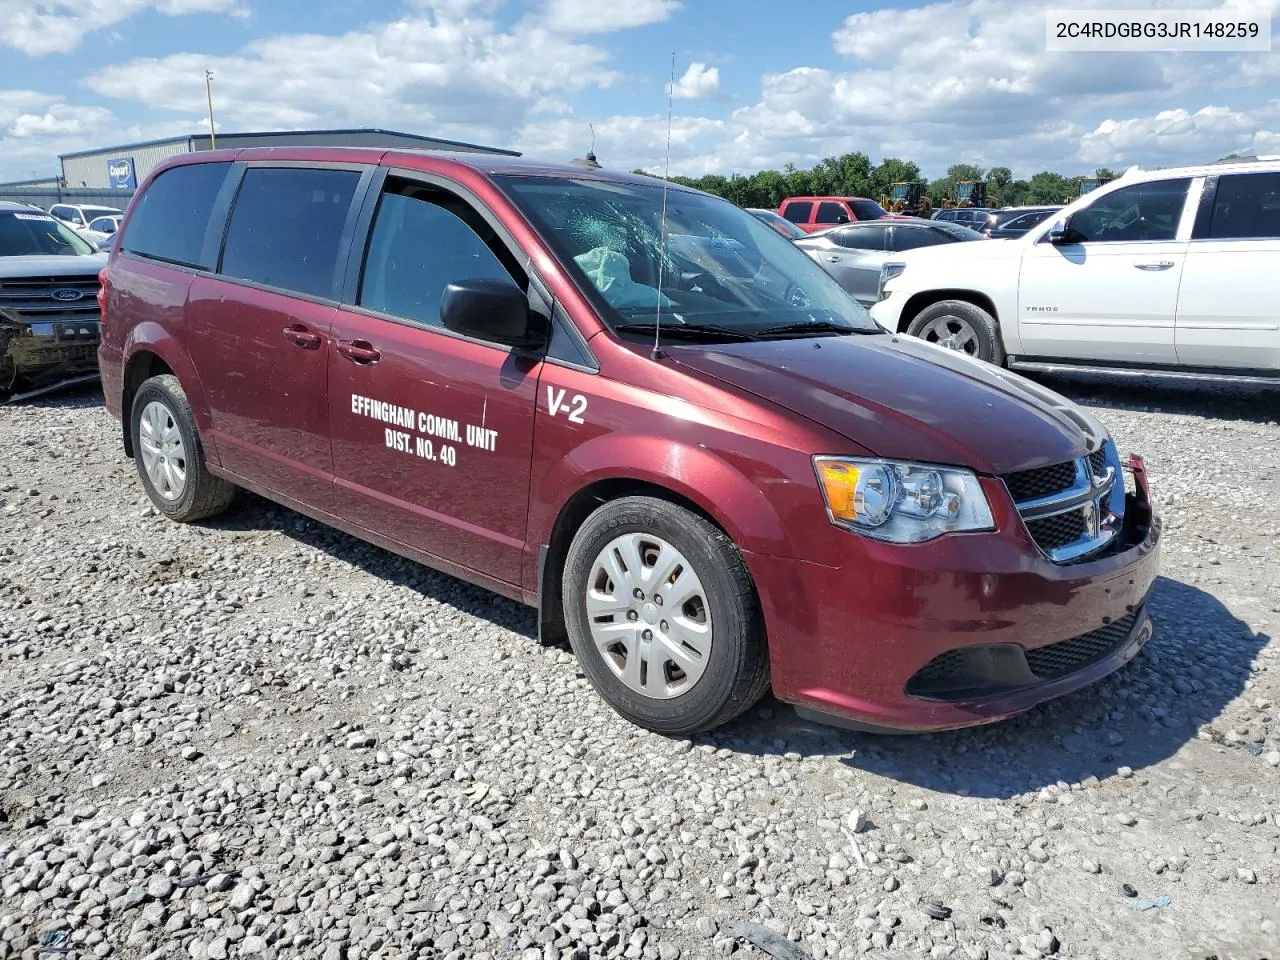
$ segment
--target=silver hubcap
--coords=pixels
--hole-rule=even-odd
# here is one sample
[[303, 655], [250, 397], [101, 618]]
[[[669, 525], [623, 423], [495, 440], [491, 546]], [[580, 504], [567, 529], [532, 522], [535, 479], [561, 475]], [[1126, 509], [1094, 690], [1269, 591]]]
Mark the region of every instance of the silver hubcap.
[[920, 338], [952, 350], [974, 356], [978, 354], [979, 343], [977, 333], [967, 321], [955, 316], [943, 316], [930, 321], [920, 333]]
[[688, 692], [699, 680], [706, 666], [712, 647], [712, 625], [709, 605], [701, 582], [689, 561], [669, 543], [648, 534], [632, 533], [616, 538], [601, 551], [594, 562], [585, 597], [592, 639], [605, 664], [630, 689], [652, 699], [670, 699]]
[[162, 402], [152, 401], [146, 405], [142, 411], [139, 428], [139, 441], [144, 469], [156, 493], [166, 500], [177, 500], [183, 495], [186, 482], [186, 453], [181, 432], [170, 411]]

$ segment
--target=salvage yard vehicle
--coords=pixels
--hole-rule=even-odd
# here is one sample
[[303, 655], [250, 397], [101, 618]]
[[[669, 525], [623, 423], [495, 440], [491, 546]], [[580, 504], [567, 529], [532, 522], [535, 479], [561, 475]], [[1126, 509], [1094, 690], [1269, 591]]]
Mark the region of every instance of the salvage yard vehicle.
[[882, 265], [901, 251], [927, 246], [986, 239], [983, 235], [962, 225], [934, 220], [902, 218], [868, 221], [845, 225], [809, 235], [795, 242], [798, 247], [808, 254], [864, 306], [869, 306], [876, 301]]
[[1088, 684], [1127, 663], [1152, 634], [1145, 601], [1158, 571], [1159, 531], [1140, 458], [1124, 460], [1102, 424], [1066, 400], [1017, 376], [917, 340], [889, 334], [795, 245], [733, 203], [650, 178], [516, 158], [338, 147], [206, 151], [169, 159], [150, 174], [131, 206], [104, 274], [104, 332], [100, 357], [106, 399], [146, 493], [163, 516], [190, 523], [226, 510], [240, 486], [368, 541], [537, 608], [542, 640], [568, 640], [590, 682], [619, 714], [648, 729], [680, 736], [724, 724], [769, 690], [809, 716], [873, 729], [936, 730], [992, 722]]
[[1271, 159], [1142, 172], [1135, 169], [1080, 198], [1017, 238], [996, 242], [911, 251], [884, 265], [881, 296], [871, 313], [887, 330], [908, 333], [992, 363], [1027, 372], [1099, 371], [1130, 376], [1280, 384], [1280, 309], [1274, 272], [1280, 260], [1280, 161]]
[[107, 259], [70, 228], [39, 209], [9, 201], [0, 201], [0, 401], [17, 399], [58, 387], [98, 379], [97, 351], [99, 332], [98, 275]]
[[871, 199], [843, 197], [815, 197], [808, 196], [783, 199], [777, 212], [780, 216], [794, 224], [807, 233], [811, 233], [841, 224], [866, 220], [874, 220], [892, 216], [880, 204]]
[[103, 217], [119, 217], [125, 212], [118, 208], [103, 206], [67, 204], [54, 204], [49, 211], [51, 216], [77, 229], [86, 229], [91, 221]]

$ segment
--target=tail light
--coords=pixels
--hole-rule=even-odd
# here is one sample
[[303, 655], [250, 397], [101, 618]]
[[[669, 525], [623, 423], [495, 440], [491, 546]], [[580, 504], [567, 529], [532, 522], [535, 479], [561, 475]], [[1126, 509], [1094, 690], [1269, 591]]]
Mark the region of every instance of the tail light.
[[97, 293], [97, 298], [100, 314], [100, 328], [105, 331], [107, 321], [106, 306], [108, 283], [108, 271], [105, 266], [98, 274], [99, 289]]

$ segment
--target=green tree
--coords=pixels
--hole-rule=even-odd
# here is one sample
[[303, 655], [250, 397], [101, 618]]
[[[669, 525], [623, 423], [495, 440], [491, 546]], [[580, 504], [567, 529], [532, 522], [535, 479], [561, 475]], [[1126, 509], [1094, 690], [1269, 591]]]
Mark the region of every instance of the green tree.
[[954, 181], [979, 181], [984, 179], [984, 171], [980, 167], [970, 164], [961, 163], [950, 166], [947, 171], [947, 177]]
[[919, 181], [923, 179], [917, 164], [897, 158], [886, 158], [871, 170], [866, 194], [874, 198], [887, 196], [894, 182]]
[[1075, 183], [1063, 175], [1048, 171], [1043, 171], [1033, 175], [1027, 183], [1026, 202], [1032, 204], [1061, 204], [1075, 192]]
[[997, 166], [990, 169], [987, 173], [988, 184], [991, 191], [1001, 196], [1008, 192], [1014, 183], [1012, 172], [1009, 167]]

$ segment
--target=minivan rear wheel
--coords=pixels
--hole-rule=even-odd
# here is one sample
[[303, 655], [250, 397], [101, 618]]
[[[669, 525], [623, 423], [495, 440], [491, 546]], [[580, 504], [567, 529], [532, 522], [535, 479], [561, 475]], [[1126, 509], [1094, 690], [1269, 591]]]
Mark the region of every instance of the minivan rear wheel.
[[687, 735], [724, 724], [755, 704], [769, 687], [768, 649], [758, 598], [741, 554], [724, 532], [702, 517], [678, 505], [654, 497], [631, 496], [605, 504], [588, 517], [574, 537], [567, 554], [562, 597], [570, 643], [589, 681], [618, 713], [639, 726], [667, 735]]
[[170, 519], [180, 522], [191, 522], [215, 515], [225, 510], [233, 500], [236, 489], [232, 484], [208, 472], [190, 404], [177, 377], [166, 373], [149, 379], [140, 386], [133, 399], [130, 424], [135, 463], [145, 491], [157, 510]]
[[991, 314], [971, 302], [959, 300], [943, 300], [926, 307], [908, 324], [908, 334], [999, 366], [1004, 364], [1005, 357], [997, 321]]

